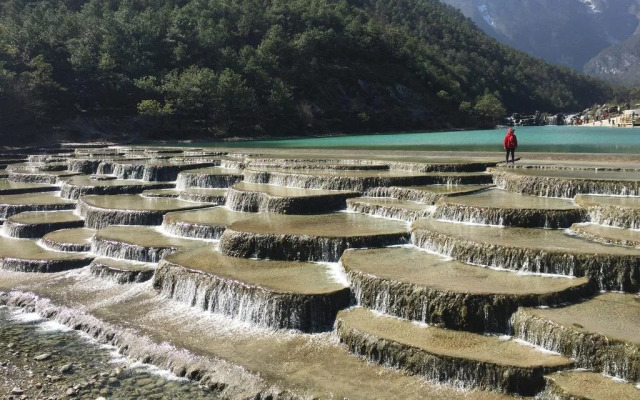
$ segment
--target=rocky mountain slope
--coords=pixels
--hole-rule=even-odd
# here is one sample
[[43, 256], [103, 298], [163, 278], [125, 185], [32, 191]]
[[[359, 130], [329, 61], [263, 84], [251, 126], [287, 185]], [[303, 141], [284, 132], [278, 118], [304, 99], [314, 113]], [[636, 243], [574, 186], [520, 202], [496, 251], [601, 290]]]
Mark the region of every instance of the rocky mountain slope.
[[634, 50], [638, 40], [633, 36], [639, 29], [640, 0], [442, 0], [446, 3], [458, 8], [486, 33], [504, 43], [555, 64], [567, 66], [575, 70], [586, 72], [607, 80], [620, 81], [622, 76], [629, 75], [637, 79], [638, 75], [629, 64], [637, 63], [639, 52]]

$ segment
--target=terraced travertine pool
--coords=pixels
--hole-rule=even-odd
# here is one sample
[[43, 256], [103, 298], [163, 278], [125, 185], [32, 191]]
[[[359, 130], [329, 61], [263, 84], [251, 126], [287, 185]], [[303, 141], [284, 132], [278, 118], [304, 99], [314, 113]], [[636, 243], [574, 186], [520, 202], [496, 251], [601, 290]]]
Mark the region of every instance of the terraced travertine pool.
[[[88, 334], [97, 342], [116, 346], [128, 360], [148, 363], [205, 387], [208, 395], [231, 399], [511, 399], [533, 396], [540, 399], [601, 399], [614, 392], [616, 400], [640, 399], [640, 223], [637, 210], [640, 203], [640, 163], [628, 157], [545, 157], [507, 167], [501, 164], [502, 154], [453, 156], [443, 153], [334, 152], [262, 149], [221, 149], [111, 146], [106, 144], [12, 158], [0, 186], [0, 207], [4, 221], [0, 243], [0, 304], [12, 313], [30, 312]], [[133, 383], [137, 398], [183, 396], [175, 387], [158, 378], [153, 385], [134, 384], [130, 374], [114, 373], [101, 392], [85, 385], [86, 393], [117, 397]], [[0, 391], [24, 384], [25, 380], [13, 373], [0, 382]], [[88, 345], [72, 353], [83, 366], [96, 350]], [[23, 328], [6, 319], [0, 322], [0, 336]], [[11, 356], [7, 368], [26, 368]], [[33, 347], [29, 338], [18, 346]]]

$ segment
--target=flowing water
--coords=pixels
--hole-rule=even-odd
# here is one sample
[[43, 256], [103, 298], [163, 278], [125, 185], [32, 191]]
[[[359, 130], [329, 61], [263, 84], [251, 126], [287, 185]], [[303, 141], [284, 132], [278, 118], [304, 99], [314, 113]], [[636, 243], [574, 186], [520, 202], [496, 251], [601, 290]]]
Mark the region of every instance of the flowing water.
[[[502, 151], [502, 140], [505, 134], [505, 129], [465, 131], [363, 135], [316, 138], [246, 141], [221, 143], [210, 143], [222, 147], [279, 148], [344, 148], [455, 151]], [[572, 153], [620, 153], [635, 154], [640, 153], [640, 128], [621, 129], [593, 127], [561, 126], [546, 126], [544, 127], [517, 127], [516, 132], [519, 144], [518, 151]]]
[[[84, 399], [94, 399], [100, 397], [115, 399], [217, 399], [208, 389], [200, 387], [184, 378], [180, 378], [141, 363], [133, 364], [129, 363], [111, 347], [99, 345], [88, 338], [62, 325], [47, 321], [35, 314], [24, 313], [7, 307], [0, 307], [0, 380], [0, 393], [4, 387], [11, 393], [17, 394], [21, 391], [30, 398], [59, 397], [72, 397]], [[40, 361], [33, 359], [38, 356], [49, 354], [50, 358]]]
[[[217, 395], [230, 400], [367, 399], [378, 398], [508, 400], [520, 395], [550, 398], [564, 390], [580, 399], [580, 370], [565, 380], [554, 371], [569, 372], [576, 366], [597, 374], [597, 389], [634, 394], [635, 384], [613, 381], [606, 374], [633, 382], [640, 381], [640, 340], [636, 321], [640, 321], [640, 253], [637, 226], [640, 162], [626, 155], [533, 155], [505, 167], [501, 153], [465, 154], [435, 153], [435, 149], [494, 149], [501, 141], [503, 131], [482, 131], [296, 140], [295, 146], [314, 146], [316, 141], [331, 151], [248, 148], [265, 142], [238, 143], [243, 148], [127, 147], [60, 149], [60, 154], [24, 155], [25, 162], [7, 167], [8, 180], [48, 183], [0, 183], [0, 291], [0, 390], [19, 398], [197, 399]], [[524, 149], [550, 151], [551, 136], [573, 150], [610, 151], [613, 143], [640, 150], [636, 129], [605, 131], [550, 127], [517, 129]], [[134, 362], [150, 364], [166, 371], [163, 376], [146, 365], [140, 368]], [[353, 148], [386, 146], [384, 151], [359, 151]], [[294, 144], [273, 141], [275, 148]]]

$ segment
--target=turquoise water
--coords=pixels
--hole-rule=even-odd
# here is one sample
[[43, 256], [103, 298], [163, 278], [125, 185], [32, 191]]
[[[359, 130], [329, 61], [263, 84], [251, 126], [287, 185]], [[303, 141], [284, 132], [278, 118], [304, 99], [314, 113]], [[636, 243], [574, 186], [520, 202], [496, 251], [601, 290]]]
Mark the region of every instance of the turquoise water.
[[[486, 130], [416, 133], [383, 134], [293, 139], [245, 141], [236, 142], [211, 143], [211, 145], [226, 147], [312, 148], [342, 148], [415, 150], [454, 151], [502, 151], [502, 141], [507, 129]], [[519, 143], [518, 151], [532, 152], [597, 153], [640, 153], [640, 128], [615, 128], [560, 126], [545, 126], [543, 127], [517, 127], [516, 132]]]

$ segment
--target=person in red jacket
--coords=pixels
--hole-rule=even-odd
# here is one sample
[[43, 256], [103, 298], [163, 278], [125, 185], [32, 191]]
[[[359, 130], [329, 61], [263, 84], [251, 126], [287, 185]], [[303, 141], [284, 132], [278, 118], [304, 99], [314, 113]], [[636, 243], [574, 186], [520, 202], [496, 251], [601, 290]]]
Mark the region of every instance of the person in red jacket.
[[517, 142], [517, 138], [515, 134], [515, 129], [509, 127], [506, 136], [504, 137], [503, 146], [506, 151], [506, 163], [510, 162], [509, 161], [509, 153], [511, 156], [511, 162], [514, 163], [515, 161], [515, 150], [518, 144]]

